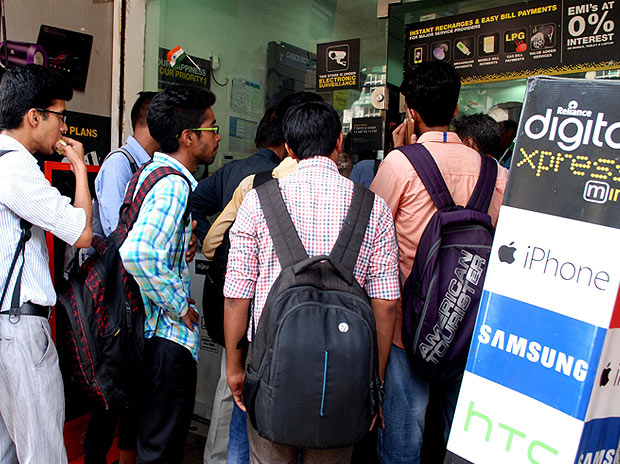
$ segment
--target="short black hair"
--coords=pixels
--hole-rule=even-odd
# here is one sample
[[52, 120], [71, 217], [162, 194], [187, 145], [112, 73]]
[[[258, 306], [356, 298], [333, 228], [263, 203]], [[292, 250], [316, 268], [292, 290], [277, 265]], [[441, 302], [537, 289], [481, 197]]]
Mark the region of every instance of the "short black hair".
[[460, 77], [453, 65], [443, 62], [427, 62], [419, 65], [405, 74], [400, 90], [409, 108], [417, 111], [426, 125], [430, 127], [449, 125], [457, 105], [461, 84]]
[[178, 136], [186, 129], [199, 127], [205, 120], [204, 112], [215, 103], [216, 97], [209, 89], [179, 85], [166, 87], [153, 98], [147, 110], [147, 122], [151, 135], [158, 143], [162, 152], [167, 153], [174, 153], [179, 149]]
[[[22, 123], [24, 115], [32, 108], [46, 109], [52, 105], [55, 100], [70, 101], [73, 95], [73, 90], [66, 80], [54, 71], [39, 65], [30, 64], [7, 71], [4, 75], [0, 84], [0, 128], [7, 130], [19, 128]], [[46, 118], [47, 114], [43, 112], [42, 117]]]
[[284, 119], [284, 133], [286, 142], [295, 155], [301, 160], [316, 156], [330, 156], [336, 147], [338, 139], [341, 133], [341, 123], [337, 113], [332, 106], [324, 102], [313, 101], [293, 106], [288, 110]]
[[464, 115], [453, 121], [453, 126], [456, 133], [462, 140], [467, 137], [471, 137], [475, 142], [482, 154], [489, 155], [496, 157], [500, 155], [501, 140], [500, 135], [500, 128], [498, 123], [492, 118], [485, 114], [479, 113], [468, 116]]
[[266, 147], [276, 147], [282, 145], [284, 141], [283, 123], [286, 113], [290, 107], [307, 102], [314, 101], [323, 101], [323, 98], [317, 94], [312, 92], [297, 92], [286, 97], [280, 102], [266, 111], [258, 126], [255, 141], [257, 148]]
[[136, 131], [135, 130], [138, 123], [146, 125], [147, 124], [146, 120], [147, 110], [150, 103], [154, 97], [158, 93], [153, 91], [143, 91], [138, 93], [138, 97], [131, 110], [131, 118], [132, 130]]

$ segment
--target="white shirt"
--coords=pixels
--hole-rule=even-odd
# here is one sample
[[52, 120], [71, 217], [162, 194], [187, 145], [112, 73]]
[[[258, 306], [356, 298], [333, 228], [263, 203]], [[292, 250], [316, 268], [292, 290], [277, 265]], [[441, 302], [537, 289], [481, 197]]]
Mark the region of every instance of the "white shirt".
[[[49, 307], [56, 303], [56, 296], [49, 269], [48, 254], [44, 231], [48, 231], [72, 246], [81, 236], [86, 224], [86, 214], [83, 209], [72, 207], [70, 198], [62, 196], [45, 178], [32, 154], [18, 141], [8, 135], [0, 135], [0, 150], [14, 150], [0, 157], [0, 296], [5, 285], [10, 265], [21, 233], [20, 217], [32, 223], [32, 237], [25, 245], [25, 262], [22, 276], [20, 305], [27, 302]], [[1, 310], [9, 310], [13, 291], [22, 260], [20, 256], [16, 264]]]

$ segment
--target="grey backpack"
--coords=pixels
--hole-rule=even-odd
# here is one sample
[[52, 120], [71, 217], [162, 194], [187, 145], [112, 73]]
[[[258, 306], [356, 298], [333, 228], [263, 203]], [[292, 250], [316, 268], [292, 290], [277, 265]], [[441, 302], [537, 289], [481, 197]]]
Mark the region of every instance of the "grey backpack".
[[375, 319], [368, 296], [352, 275], [374, 202], [374, 194], [361, 185], [355, 184], [352, 201], [342, 229], [330, 254], [309, 257], [296, 231], [280, 192], [278, 182], [274, 178], [256, 189], [282, 271], [270, 291], [250, 347], [250, 362], [247, 367], [243, 393], [251, 423], [261, 436], [275, 443], [307, 448], [337, 448], [350, 445], [366, 434], [382, 400], [379, 375]]

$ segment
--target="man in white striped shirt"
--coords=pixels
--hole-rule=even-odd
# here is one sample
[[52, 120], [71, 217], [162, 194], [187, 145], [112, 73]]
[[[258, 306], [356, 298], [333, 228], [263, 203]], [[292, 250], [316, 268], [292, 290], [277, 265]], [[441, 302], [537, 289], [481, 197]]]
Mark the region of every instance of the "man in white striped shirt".
[[[52, 341], [48, 321], [50, 307], [57, 301], [50, 274], [45, 236], [45, 230], [71, 245], [82, 248], [89, 247], [92, 236], [92, 210], [82, 144], [61, 135], [68, 129], [65, 120], [66, 101], [72, 98], [72, 90], [63, 79], [49, 70], [37, 65], [28, 65], [6, 72], [0, 84], [0, 153], [5, 152], [0, 158], [0, 286], [5, 294], [0, 309], [0, 463], [67, 463], [63, 439], [64, 411], [63, 385], [56, 350]], [[71, 165], [76, 181], [74, 205], [46, 180], [32, 154], [38, 152], [50, 156], [55, 150], [65, 155]], [[10, 269], [22, 232], [22, 219], [31, 223], [32, 238], [25, 243], [24, 251], [18, 255], [14, 270], [10, 275]]]

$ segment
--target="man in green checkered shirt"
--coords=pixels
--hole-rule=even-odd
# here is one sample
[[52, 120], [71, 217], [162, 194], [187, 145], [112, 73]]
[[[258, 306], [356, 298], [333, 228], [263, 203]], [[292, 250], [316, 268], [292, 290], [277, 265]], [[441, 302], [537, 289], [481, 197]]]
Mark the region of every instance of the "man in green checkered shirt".
[[221, 139], [211, 106], [215, 103], [215, 97], [209, 90], [179, 86], [166, 88], [153, 99], [147, 112], [147, 122], [152, 136], [159, 143], [162, 153], [155, 153], [153, 160], [141, 173], [136, 191], [149, 174], [159, 167], [166, 166], [177, 170], [183, 176], [171, 175], [160, 179], [146, 196], [136, 222], [119, 251], [124, 265], [135, 278], [141, 290], [146, 315], [145, 328], [144, 375], [142, 402], [139, 406], [139, 418], [137, 452], [139, 463], [181, 463], [184, 445], [193, 412], [199, 351], [199, 316], [190, 295], [190, 279], [186, 256], [192, 228], [191, 220], [184, 221], [190, 194], [197, 184], [191, 174], [199, 164], [211, 164], [216, 156], [218, 144]]

